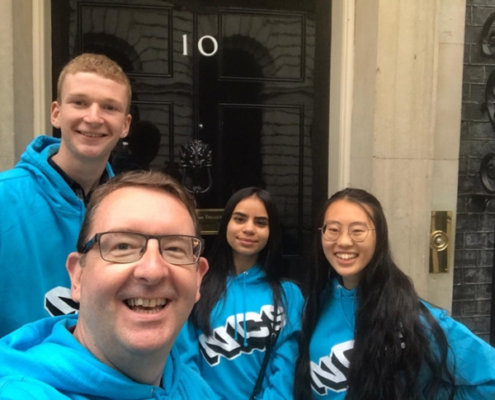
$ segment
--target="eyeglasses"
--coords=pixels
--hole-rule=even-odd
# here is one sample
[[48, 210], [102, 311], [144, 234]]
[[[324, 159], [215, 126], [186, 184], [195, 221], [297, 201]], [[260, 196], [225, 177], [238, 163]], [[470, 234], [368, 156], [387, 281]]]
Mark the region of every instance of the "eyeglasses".
[[[368, 228], [366, 225], [359, 223], [355, 223], [348, 226], [348, 234], [352, 241], [356, 242], [360, 242], [364, 241], [368, 237], [369, 231], [376, 230]], [[320, 228], [319, 229], [321, 232], [324, 239], [328, 241], [336, 241], [340, 236], [342, 232], [343, 228], [341, 225], [333, 223], [327, 224]]]
[[146, 251], [149, 240], [154, 239], [158, 240], [162, 257], [167, 262], [174, 265], [180, 265], [195, 264], [198, 260], [203, 249], [203, 240], [197, 237], [184, 235], [147, 235], [139, 233], [129, 232], [105, 232], [103, 233], [98, 233], [84, 245], [82, 253], [86, 253], [97, 243], [99, 246], [101, 258], [105, 261], [124, 264], [139, 261], [143, 256]]

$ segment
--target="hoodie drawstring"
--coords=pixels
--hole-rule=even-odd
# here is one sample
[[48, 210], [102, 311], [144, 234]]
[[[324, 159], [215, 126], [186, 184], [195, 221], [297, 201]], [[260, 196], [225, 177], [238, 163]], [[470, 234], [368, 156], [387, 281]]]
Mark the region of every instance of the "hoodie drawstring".
[[343, 288], [342, 285], [339, 284], [337, 287], [339, 291], [339, 293], [340, 305], [346, 322], [351, 329], [354, 330], [354, 328], [348, 318], [347, 315], [343, 302], [343, 298], [342, 293]]
[[[234, 323], [235, 333], [234, 338], [236, 342], [238, 338], [238, 324], [237, 313], [234, 313]], [[237, 296], [233, 296], [234, 310], [238, 309], [237, 308]], [[236, 285], [236, 281], [234, 279], [232, 282], [232, 285]], [[231, 288], [235, 291], [235, 287]]]
[[248, 346], [247, 340], [246, 315], [246, 282], [247, 270], [243, 275], [243, 291], [242, 295], [243, 299], [243, 321], [244, 339], [244, 347]]

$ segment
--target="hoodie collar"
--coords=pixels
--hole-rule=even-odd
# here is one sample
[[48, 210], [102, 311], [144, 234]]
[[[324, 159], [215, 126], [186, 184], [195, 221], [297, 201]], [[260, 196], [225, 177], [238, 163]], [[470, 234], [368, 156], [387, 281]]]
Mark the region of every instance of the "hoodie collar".
[[351, 290], [346, 289], [344, 286], [336, 276], [335, 278], [331, 279], [328, 284], [332, 289], [332, 293], [333, 297], [344, 298], [355, 298], [357, 295], [357, 288], [355, 288]]
[[[79, 199], [70, 185], [58, 171], [50, 164], [48, 160], [59, 151], [61, 139], [47, 136], [38, 136], [29, 144], [26, 150], [22, 155], [20, 160], [16, 167], [30, 171], [31, 174], [35, 176], [38, 183], [43, 190], [45, 196], [49, 197], [55, 209], [63, 203], [69, 203], [78, 213], [84, 208], [84, 204]], [[113, 178], [114, 174], [108, 162], [104, 174]], [[64, 207], [66, 213], [68, 209]]]
[[[88, 205], [92, 191], [86, 194], [80, 184], [74, 180], [53, 160], [53, 156], [50, 156], [47, 160], [48, 164], [60, 175], [74, 192], [79, 199], [83, 201], [86, 206]], [[100, 185], [106, 182], [110, 179], [108, 167], [103, 171], [103, 173], [100, 178], [98, 185]]]
[[244, 279], [245, 279], [250, 283], [263, 280], [266, 276], [266, 275], [260, 264], [255, 264], [254, 266], [243, 272], [237, 275], [233, 274], [229, 275], [229, 280], [234, 281], [240, 281]]

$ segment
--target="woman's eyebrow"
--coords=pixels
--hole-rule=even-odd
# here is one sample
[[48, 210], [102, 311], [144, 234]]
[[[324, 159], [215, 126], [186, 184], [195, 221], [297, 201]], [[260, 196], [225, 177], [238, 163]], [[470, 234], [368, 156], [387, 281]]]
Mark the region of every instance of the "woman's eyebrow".
[[[342, 225], [342, 223], [338, 221], [334, 220], [329, 220], [324, 222], [326, 223], [324, 224], [333, 224]], [[351, 222], [348, 226], [354, 225], [356, 224], [363, 225], [367, 225], [367, 223], [363, 221], [353, 221], [355, 222]]]
[[240, 212], [236, 211], [238, 212], [233, 212], [232, 216], [233, 215], [244, 217], [247, 217], [247, 215], [241, 212]]

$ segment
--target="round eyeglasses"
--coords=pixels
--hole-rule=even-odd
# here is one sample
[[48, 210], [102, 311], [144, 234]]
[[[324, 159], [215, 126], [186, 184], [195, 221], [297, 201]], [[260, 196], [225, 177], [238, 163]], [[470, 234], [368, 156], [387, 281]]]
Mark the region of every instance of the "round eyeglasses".
[[[352, 241], [356, 242], [360, 242], [364, 241], [367, 237], [370, 231], [376, 230], [367, 227], [366, 225], [359, 223], [354, 223], [348, 226], [348, 234]], [[331, 223], [325, 225], [319, 229], [324, 239], [328, 241], [335, 241], [339, 238], [342, 233], [344, 227], [338, 224]]]
[[180, 265], [195, 264], [198, 260], [203, 249], [203, 239], [194, 236], [180, 235], [147, 235], [139, 233], [129, 232], [105, 232], [98, 233], [84, 245], [82, 253], [87, 253], [95, 244], [99, 244], [100, 255], [102, 259], [109, 262], [126, 264], [139, 261], [143, 256], [146, 251], [149, 239], [154, 239], [158, 240], [162, 257], [167, 262], [174, 265]]

